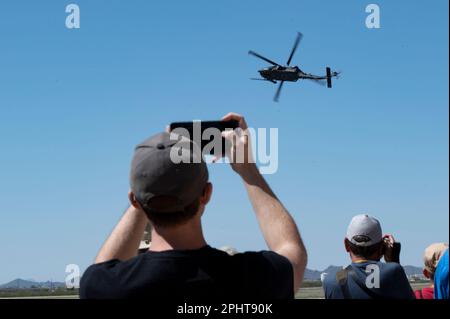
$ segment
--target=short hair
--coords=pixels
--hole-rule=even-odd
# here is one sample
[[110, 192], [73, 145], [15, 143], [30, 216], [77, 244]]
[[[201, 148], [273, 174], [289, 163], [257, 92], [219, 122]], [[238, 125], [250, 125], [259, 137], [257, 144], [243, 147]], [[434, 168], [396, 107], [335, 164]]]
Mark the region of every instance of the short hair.
[[346, 240], [349, 245], [350, 251], [356, 256], [368, 259], [376, 253], [380, 251], [383, 244], [383, 240], [375, 244], [368, 246], [360, 246], [353, 243], [347, 239]]
[[[166, 212], [166, 211], [163, 212], [152, 209], [147, 206], [142, 208], [144, 211], [147, 217], [154, 226], [167, 227], [172, 227], [184, 224], [195, 216], [199, 209], [200, 205], [200, 200], [198, 197], [196, 200], [184, 207], [183, 211]], [[159, 198], [157, 197], [153, 200], [158, 200]]]

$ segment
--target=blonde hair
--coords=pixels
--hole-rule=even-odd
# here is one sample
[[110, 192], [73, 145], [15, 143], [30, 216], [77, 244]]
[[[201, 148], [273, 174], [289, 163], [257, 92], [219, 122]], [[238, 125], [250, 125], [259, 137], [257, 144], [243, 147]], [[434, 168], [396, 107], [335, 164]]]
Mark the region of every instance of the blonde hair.
[[434, 275], [436, 268], [441, 256], [448, 248], [448, 244], [444, 243], [433, 243], [425, 249], [424, 255], [423, 257], [425, 269], [426, 269], [430, 276], [430, 279], [433, 280], [434, 279]]

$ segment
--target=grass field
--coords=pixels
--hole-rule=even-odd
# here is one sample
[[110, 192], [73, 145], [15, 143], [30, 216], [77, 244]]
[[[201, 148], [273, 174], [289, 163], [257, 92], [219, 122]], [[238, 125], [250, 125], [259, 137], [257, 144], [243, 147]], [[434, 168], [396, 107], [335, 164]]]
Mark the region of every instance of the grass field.
[[7, 300], [16, 299], [79, 299], [79, 296], [77, 295], [67, 295], [57, 296], [50, 295], [46, 296], [37, 296], [19, 297], [10, 297], [0, 298], [1, 299], [9, 299]]
[[24, 289], [20, 289], [14, 288], [16, 289], [4, 289], [0, 290], [0, 299], [18, 298], [23, 299], [35, 299], [44, 298], [49, 299], [53, 298], [57, 299], [66, 298], [78, 298], [78, 290], [69, 289], [63, 288], [52, 289], [40, 288]]

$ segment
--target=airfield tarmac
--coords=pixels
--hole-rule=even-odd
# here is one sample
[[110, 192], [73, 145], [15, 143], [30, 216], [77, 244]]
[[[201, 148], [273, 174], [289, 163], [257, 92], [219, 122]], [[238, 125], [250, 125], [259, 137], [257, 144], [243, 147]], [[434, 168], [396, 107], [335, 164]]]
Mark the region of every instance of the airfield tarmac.
[[[324, 299], [324, 295], [322, 287], [311, 287], [309, 288], [301, 288], [294, 298], [298, 299]], [[80, 298], [76, 295], [69, 295], [65, 296], [44, 296], [22, 297], [0, 298], [1, 299], [76, 299]], [[429, 286], [429, 283], [424, 283], [414, 284], [410, 284], [414, 290]]]

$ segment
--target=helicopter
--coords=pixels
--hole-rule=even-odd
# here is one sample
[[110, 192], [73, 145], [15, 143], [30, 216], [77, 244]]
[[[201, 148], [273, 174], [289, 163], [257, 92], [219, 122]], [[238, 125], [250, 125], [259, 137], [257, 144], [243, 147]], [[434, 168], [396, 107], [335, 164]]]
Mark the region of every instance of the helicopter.
[[259, 80], [271, 82], [275, 84], [279, 81], [279, 85], [274, 97], [274, 101], [278, 102], [281, 90], [285, 81], [291, 82], [295, 82], [301, 79], [311, 80], [319, 84], [326, 85], [322, 82], [326, 80], [327, 88], [332, 88], [332, 77], [338, 77], [340, 72], [333, 71], [328, 67], [326, 67], [326, 75], [322, 76], [319, 76], [303, 72], [298, 66], [290, 66], [291, 61], [303, 36], [302, 33], [298, 32], [295, 42], [285, 66], [279, 64], [251, 50], [247, 53], [272, 64], [272, 66], [264, 68], [258, 71], [263, 78], [251, 78], [251, 80]]

